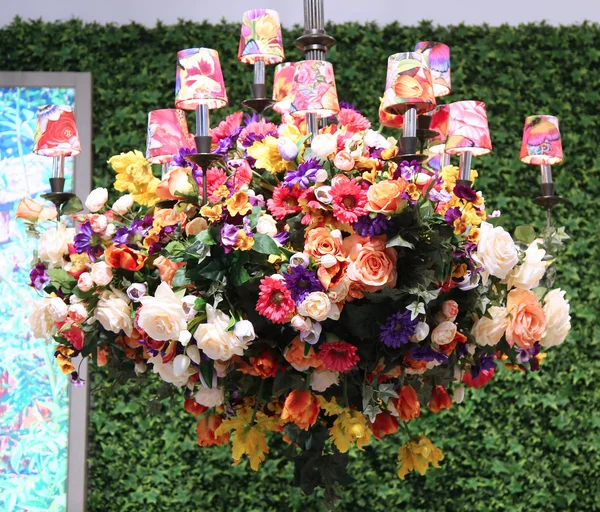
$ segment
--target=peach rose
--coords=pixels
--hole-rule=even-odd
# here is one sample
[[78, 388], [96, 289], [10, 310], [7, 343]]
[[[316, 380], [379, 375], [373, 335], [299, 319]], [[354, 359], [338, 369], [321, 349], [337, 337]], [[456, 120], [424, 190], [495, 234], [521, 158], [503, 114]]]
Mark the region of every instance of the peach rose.
[[507, 310], [511, 318], [506, 333], [506, 337], [507, 341], [511, 347], [516, 344], [519, 348], [526, 349], [532, 348], [535, 342], [541, 340], [544, 334], [546, 325], [546, 316], [535, 294], [530, 291], [518, 289], [514, 289], [509, 292], [507, 299]]
[[453, 322], [445, 321], [441, 323], [432, 331], [431, 336], [432, 342], [436, 344], [441, 346], [446, 345], [453, 342], [457, 332], [457, 327]]
[[453, 300], [446, 300], [442, 305], [442, 313], [446, 320], [453, 321], [455, 320], [458, 314], [459, 310], [458, 304]]
[[406, 206], [407, 201], [402, 199], [402, 195], [406, 187], [407, 183], [403, 180], [383, 180], [369, 187], [367, 194], [368, 201], [367, 210], [378, 213], [391, 213], [400, 211]]
[[309, 231], [305, 241], [305, 252], [319, 262], [324, 255], [331, 255], [341, 260], [341, 237], [334, 237], [332, 233], [328, 229], [320, 227]]
[[187, 223], [185, 227], [185, 232], [187, 236], [194, 236], [207, 229], [208, 224], [204, 218], [198, 217]]
[[47, 220], [53, 220], [57, 215], [57, 211], [55, 207], [45, 208], [32, 199], [24, 198], [18, 205], [16, 213], [16, 218], [20, 218], [32, 222], [43, 222]]
[[334, 160], [334, 165], [339, 169], [343, 171], [351, 171], [354, 167], [355, 164], [354, 159], [348, 151], [340, 151], [335, 155]]
[[364, 238], [357, 235], [352, 235], [344, 240], [343, 245], [344, 251], [351, 261], [347, 270], [347, 275], [351, 281], [360, 283], [365, 291], [373, 292], [388, 287], [394, 287], [397, 279], [397, 271], [396, 266], [397, 252], [392, 248], [386, 248], [383, 237]]
[[162, 282], [166, 282], [170, 286], [177, 270], [186, 264], [183, 262], [178, 263], [172, 261], [164, 256], [160, 256], [154, 261], [153, 265], [158, 268], [159, 276]]
[[182, 168], [175, 168], [166, 175], [157, 187], [156, 194], [161, 200], [168, 200], [183, 199], [194, 192], [194, 188], [190, 182], [188, 174], [186, 170]]

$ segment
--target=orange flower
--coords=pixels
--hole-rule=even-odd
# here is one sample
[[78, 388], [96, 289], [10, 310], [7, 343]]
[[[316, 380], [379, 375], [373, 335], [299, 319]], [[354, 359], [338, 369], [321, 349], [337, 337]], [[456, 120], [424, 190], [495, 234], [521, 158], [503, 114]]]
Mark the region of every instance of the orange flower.
[[386, 248], [385, 236], [368, 238], [352, 235], [344, 239], [343, 246], [344, 253], [351, 261], [346, 274], [351, 280], [360, 284], [362, 288], [373, 293], [386, 287], [394, 287], [397, 279], [396, 261], [397, 254], [394, 248]]
[[97, 367], [101, 367], [107, 364], [109, 354], [107, 345], [102, 346], [104, 347], [97, 347]]
[[16, 212], [16, 218], [21, 218], [30, 222], [50, 220], [56, 218], [57, 214], [56, 208], [46, 208], [29, 198], [25, 198], [19, 202]]
[[420, 82], [415, 78], [409, 75], [402, 75], [398, 76], [394, 85], [394, 91], [396, 95], [406, 99], [415, 98], [420, 98], [423, 93], [423, 88]]
[[398, 180], [383, 180], [371, 186], [367, 192], [368, 203], [366, 209], [373, 212], [387, 214], [400, 211], [406, 206], [407, 201], [402, 199], [402, 196], [407, 187], [407, 182], [402, 179]]
[[430, 410], [435, 413], [439, 413], [441, 409], [450, 409], [452, 404], [451, 398], [444, 387], [440, 385], [434, 387], [432, 394], [432, 398], [428, 405]]
[[301, 340], [299, 336], [296, 336], [285, 350], [284, 357], [288, 363], [289, 363], [298, 371], [303, 372], [312, 367], [317, 369], [322, 367], [323, 363], [317, 356], [313, 347], [311, 346], [307, 354], [305, 356], [305, 344]]
[[532, 348], [535, 342], [540, 340], [545, 332], [546, 320], [544, 311], [540, 305], [536, 296], [533, 292], [519, 289], [514, 289], [509, 292], [507, 299], [507, 312], [511, 316], [511, 320], [506, 332], [506, 339], [511, 347], [515, 344], [522, 349], [527, 349]]
[[184, 199], [192, 195], [196, 191], [190, 181], [187, 171], [183, 168], [175, 168], [168, 173], [158, 185], [156, 189], [156, 194], [160, 199], [167, 200], [171, 200]]
[[223, 420], [219, 414], [214, 413], [202, 416], [197, 424], [198, 444], [203, 447], [216, 445], [218, 446], [229, 442], [229, 433], [225, 433], [217, 437], [215, 435], [215, 431], [221, 424]]
[[142, 268], [147, 258], [144, 254], [139, 251], [133, 249], [121, 243], [119, 246], [112, 246], [107, 249], [104, 254], [106, 263], [113, 268], [122, 268], [131, 271], [136, 271]]
[[416, 392], [412, 386], [406, 385], [400, 389], [398, 398], [393, 400], [393, 404], [397, 411], [402, 421], [408, 421], [420, 416], [420, 404]]
[[258, 355], [250, 358], [250, 360], [258, 376], [264, 379], [275, 376], [278, 368], [278, 363], [276, 357], [269, 349], [263, 349]]
[[210, 205], [204, 205], [200, 210], [200, 214], [207, 219], [212, 222], [216, 222], [220, 220], [222, 213], [222, 206], [220, 205], [208, 206]]
[[319, 400], [313, 393], [307, 390], [301, 390], [295, 389], [287, 397], [284, 404], [281, 419], [285, 422], [293, 421], [300, 429], [308, 430], [310, 426], [315, 425], [320, 409]]
[[375, 421], [370, 423], [371, 429], [374, 435], [377, 439], [381, 439], [387, 435], [394, 434], [398, 429], [398, 422], [396, 418], [386, 411], [383, 411], [376, 416]]
[[154, 215], [153, 224], [153, 230], [157, 229], [160, 232], [160, 228], [173, 225], [184, 222], [187, 218], [185, 213], [182, 211], [177, 211], [173, 209], [163, 209], [155, 211]]
[[319, 227], [308, 232], [305, 242], [304, 252], [313, 257], [318, 262], [320, 262], [321, 258], [326, 255], [330, 255], [342, 260], [343, 258], [341, 254], [341, 239], [333, 236], [329, 230], [323, 227]]
[[242, 191], [238, 191], [229, 198], [226, 202], [226, 206], [230, 215], [233, 216], [240, 215], [244, 215], [252, 210], [252, 206], [248, 200], [248, 196], [246, 192]]
[[177, 270], [186, 264], [183, 262], [174, 262], [167, 258], [163, 256], [159, 256], [154, 260], [153, 266], [157, 267], [161, 281], [166, 282], [170, 286]]
[[185, 226], [185, 231], [186, 235], [190, 237], [197, 235], [201, 232], [207, 229], [207, 221], [203, 218], [198, 217], [188, 222]]
[[196, 417], [200, 416], [202, 414], [208, 410], [208, 407], [202, 405], [196, 402], [195, 398], [189, 398], [184, 401], [184, 409], [188, 412], [192, 414]]

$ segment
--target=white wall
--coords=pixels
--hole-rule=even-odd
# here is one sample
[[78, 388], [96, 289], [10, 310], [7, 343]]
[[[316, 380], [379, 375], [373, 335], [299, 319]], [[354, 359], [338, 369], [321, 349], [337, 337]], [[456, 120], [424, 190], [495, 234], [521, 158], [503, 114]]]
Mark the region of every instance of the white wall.
[[[600, 0], [325, 0], [325, 18], [334, 22], [375, 20], [382, 25], [396, 20], [405, 25], [414, 25], [424, 18], [442, 25], [462, 23], [499, 25], [504, 23], [515, 24], [545, 20], [553, 25], [577, 23], [587, 20], [600, 22]], [[302, 23], [302, 0], [45, 0], [0, 0], [0, 26], [7, 24], [17, 15], [23, 18], [41, 18], [46, 21], [77, 17], [89, 22], [113, 22], [121, 24], [133, 21], [153, 27], [158, 19], [167, 24], [175, 23], [180, 17], [187, 20], [217, 22], [224, 18], [231, 21], [238, 21], [243, 11], [252, 8], [273, 8], [280, 12], [283, 26], [289, 26]]]

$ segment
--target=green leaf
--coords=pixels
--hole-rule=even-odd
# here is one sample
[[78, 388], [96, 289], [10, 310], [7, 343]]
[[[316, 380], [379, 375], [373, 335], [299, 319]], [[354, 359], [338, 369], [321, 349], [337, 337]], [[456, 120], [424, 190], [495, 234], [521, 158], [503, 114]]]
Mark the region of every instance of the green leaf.
[[172, 287], [175, 288], [186, 286], [191, 284], [191, 280], [186, 276], [186, 271], [185, 266], [181, 268], [177, 269], [172, 281]]
[[387, 248], [394, 247], [404, 247], [412, 249], [414, 249], [415, 245], [407, 241], [398, 234], [387, 242], [386, 245]]
[[196, 234], [195, 240], [199, 241], [205, 245], [213, 245], [217, 244], [217, 241], [212, 232], [210, 229], [206, 229], [198, 234], [197, 236]]
[[83, 205], [80, 199], [76, 196], [72, 196], [66, 203], [61, 206], [60, 211], [60, 215], [70, 215], [79, 212], [83, 210]]
[[270, 237], [266, 235], [259, 233], [254, 235], [254, 244], [252, 250], [259, 253], [271, 255], [272, 254], [279, 254], [280, 250], [274, 240]]
[[262, 209], [260, 206], [254, 206], [251, 213], [250, 213], [248, 217], [250, 221], [250, 226], [253, 231], [256, 227], [260, 218]]
[[521, 241], [527, 244], [529, 244], [534, 241], [536, 237], [536, 233], [535, 229], [532, 225], [526, 224], [528, 225], [523, 225], [516, 227], [514, 234], [515, 240]]

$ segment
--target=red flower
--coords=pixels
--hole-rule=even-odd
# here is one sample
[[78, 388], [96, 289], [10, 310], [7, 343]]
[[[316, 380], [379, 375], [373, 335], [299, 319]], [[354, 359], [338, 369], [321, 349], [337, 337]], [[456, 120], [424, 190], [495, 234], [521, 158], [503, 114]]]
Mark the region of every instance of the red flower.
[[366, 193], [354, 178], [351, 180], [338, 180], [334, 182], [330, 192], [333, 198], [334, 218], [342, 222], [351, 223], [357, 222], [359, 216], [363, 216], [367, 213], [364, 207], [368, 202]]
[[428, 405], [430, 410], [435, 413], [439, 413], [441, 409], [450, 409], [452, 404], [451, 398], [444, 387], [440, 385], [434, 387], [432, 394], [432, 398]]
[[250, 358], [250, 360], [258, 376], [264, 379], [271, 377], [275, 377], [278, 367], [278, 361], [273, 352], [268, 349], [263, 349], [258, 355]]
[[196, 402], [195, 398], [187, 398], [184, 403], [184, 409], [188, 412], [192, 414], [196, 417], [200, 416], [202, 414], [208, 410], [208, 407], [202, 405]]
[[278, 279], [268, 276], [261, 281], [259, 299], [256, 306], [256, 310], [274, 323], [282, 324], [287, 322], [293, 315], [295, 308], [295, 304], [290, 291], [286, 288], [284, 279]]
[[385, 436], [395, 433], [398, 429], [398, 422], [396, 418], [386, 411], [383, 411], [376, 416], [375, 421], [370, 423], [371, 429], [374, 435], [377, 439], [381, 439]]
[[56, 323], [56, 327], [58, 328], [61, 335], [71, 343], [71, 344], [76, 350], [81, 351], [83, 347], [84, 343], [84, 334], [81, 328], [70, 320], [60, 323]]
[[346, 109], [344, 108], [339, 111], [338, 118], [339, 124], [347, 127], [353, 131], [362, 131], [367, 130], [371, 128], [371, 124], [369, 120], [356, 111], [351, 109]]
[[408, 385], [401, 387], [399, 397], [393, 400], [393, 404], [397, 411], [401, 420], [406, 421], [412, 420], [420, 415], [420, 403], [416, 392], [412, 386]]
[[106, 249], [104, 254], [106, 263], [113, 268], [122, 268], [131, 271], [138, 271], [143, 267], [147, 257], [142, 253], [123, 244], [118, 245], [120, 246], [112, 246]]
[[471, 373], [464, 373], [462, 381], [469, 387], [478, 388], [483, 386], [489, 382], [493, 378], [495, 371], [493, 368], [489, 370], [481, 370], [477, 378], [473, 379]]
[[[215, 167], [210, 167], [207, 172], [208, 179], [207, 186], [207, 190], [210, 201], [214, 203], [219, 202], [221, 198], [217, 196], [213, 195], [216, 190], [227, 181], [227, 174], [223, 169]], [[198, 178], [198, 186], [200, 191], [204, 190], [203, 189], [203, 177]]]
[[289, 188], [283, 184], [280, 184], [274, 189], [272, 198], [267, 201], [268, 207], [269, 210], [276, 219], [282, 220], [287, 216], [300, 212], [302, 209], [298, 202], [299, 197], [302, 195], [302, 190], [297, 187]]
[[218, 437], [215, 437], [215, 430], [222, 424], [222, 417], [218, 414], [215, 413], [202, 416], [197, 425], [198, 442], [199, 446], [205, 447], [206, 446], [221, 445], [229, 442], [229, 434], [225, 433]]
[[351, 370], [360, 359], [356, 352], [358, 348], [344, 341], [339, 341], [335, 342], [332, 342], [321, 345], [318, 355], [327, 369], [331, 371], [344, 372]]
[[300, 428], [306, 430], [316, 423], [320, 409], [319, 400], [313, 393], [307, 390], [301, 390], [295, 389], [287, 397], [283, 406], [281, 418], [284, 422], [292, 421]]
[[216, 128], [212, 129], [211, 133], [212, 137], [212, 143], [217, 144], [219, 140], [227, 137], [233, 134], [233, 133], [241, 124], [243, 116], [243, 112], [237, 112], [226, 117]]

